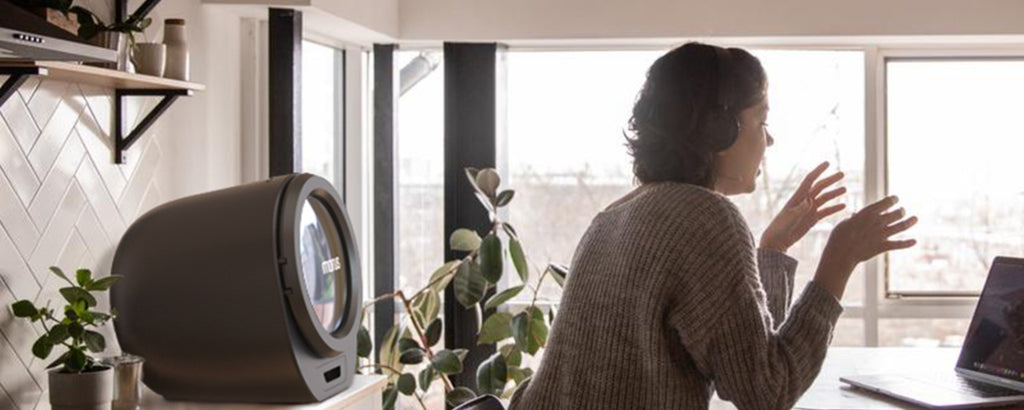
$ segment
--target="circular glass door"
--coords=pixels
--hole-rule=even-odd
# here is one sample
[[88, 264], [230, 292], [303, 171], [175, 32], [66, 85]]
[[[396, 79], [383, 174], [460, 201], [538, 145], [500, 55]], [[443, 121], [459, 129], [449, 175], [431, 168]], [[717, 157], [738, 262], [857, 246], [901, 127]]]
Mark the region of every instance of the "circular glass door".
[[338, 225], [325, 204], [314, 196], [309, 196], [304, 202], [301, 212], [299, 229], [300, 235], [299, 243], [301, 256], [300, 273], [309, 303], [321, 327], [329, 333], [333, 333], [340, 326], [346, 305], [348, 272], [345, 263], [346, 257], [341, 235], [337, 228]]

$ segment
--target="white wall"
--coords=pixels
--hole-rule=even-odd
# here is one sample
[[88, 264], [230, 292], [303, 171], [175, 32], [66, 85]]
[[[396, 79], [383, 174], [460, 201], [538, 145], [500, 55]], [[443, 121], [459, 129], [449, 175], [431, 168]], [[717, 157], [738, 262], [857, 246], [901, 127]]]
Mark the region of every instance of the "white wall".
[[[109, 274], [113, 254], [124, 230], [141, 214], [164, 201], [240, 183], [239, 84], [238, 19], [202, 9], [198, 0], [163, 1], [152, 14], [154, 23], [145, 36], [150, 41], [162, 40], [163, 18], [179, 17], [187, 20], [193, 81], [206, 84], [207, 90], [190, 97], [181, 97], [149, 131], [128, 151], [125, 165], [111, 163], [112, 90], [40, 78], [29, 80], [0, 110], [0, 408], [32, 408], [47, 403], [45, 362], [31, 356], [31, 347], [40, 331], [12, 315], [7, 306], [19, 299], [30, 299], [43, 306], [48, 299], [59, 305], [58, 283], [46, 268], [56, 264], [69, 271], [84, 266], [103, 276]], [[136, 119], [154, 106], [156, 99], [132, 97], [126, 108], [128, 119]], [[109, 22], [112, 14], [112, 0], [78, 0]], [[120, 351], [108, 327], [108, 354]], [[133, 0], [129, 6], [132, 10], [142, 1]]]
[[504, 41], [550, 39], [676, 38], [701, 37], [829, 36], [954, 35], [1024, 34], [1024, 2], [1017, 0], [864, 0], [848, 1], [826, 0], [612, 0], [399, 0], [400, 36], [403, 41], [440, 40]]

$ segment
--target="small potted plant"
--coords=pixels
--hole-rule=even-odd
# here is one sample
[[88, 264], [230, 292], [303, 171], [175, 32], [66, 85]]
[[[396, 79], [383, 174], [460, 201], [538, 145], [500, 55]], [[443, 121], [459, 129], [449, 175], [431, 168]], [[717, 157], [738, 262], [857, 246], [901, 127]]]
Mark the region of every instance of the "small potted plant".
[[127, 72], [128, 51], [135, 47], [135, 33], [142, 33], [151, 24], [152, 19], [133, 14], [123, 22], [116, 22], [108, 25], [87, 9], [80, 6], [74, 6], [69, 10], [76, 15], [81, 25], [77, 33], [79, 37], [88, 41], [97, 46], [115, 50], [118, 57], [116, 63], [97, 63], [101, 66]]
[[75, 15], [71, 14], [73, 0], [14, 0], [14, 3], [45, 19], [49, 23], [54, 25], [74, 35], [78, 33], [80, 26], [79, 22]]
[[77, 269], [74, 282], [57, 267], [50, 267], [50, 271], [70, 285], [59, 289], [60, 293], [67, 302], [62, 311], [56, 312], [48, 306], [37, 308], [30, 300], [20, 300], [12, 305], [13, 315], [40, 323], [44, 332], [32, 346], [32, 354], [41, 359], [48, 358], [56, 346], [63, 346], [68, 350], [47, 366], [51, 407], [56, 410], [80, 408], [109, 407], [113, 392], [113, 371], [88, 354], [105, 351], [106, 343], [103, 335], [94, 330], [112, 319], [114, 315], [93, 310], [97, 305], [97, 298], [91, 293], [106, 291], [119, 279], [119, 274], [94, 280], [89, 269]]

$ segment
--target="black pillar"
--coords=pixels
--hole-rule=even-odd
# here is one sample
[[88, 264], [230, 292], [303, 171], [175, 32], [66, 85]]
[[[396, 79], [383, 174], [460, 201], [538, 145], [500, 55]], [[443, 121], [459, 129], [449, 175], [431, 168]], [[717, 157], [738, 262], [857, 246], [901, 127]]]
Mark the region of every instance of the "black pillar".
[[[497, 91], [497, 43], [444, 43], [445, 100], [444, 173], [444, 204], [445, 260], [463, 257], [465, 252], [452, 251], [447, 237], [458, 228], [468, 228], [482, 233], [490, 229], [490, 220], [486, 211], [478, 202], [464, 172], [465, 167], [487, 168], [496, 166]], [[479, 309], [467, 309], [458, 303], [450, 286], [444, 295], [445, 341], [447, 349], [465, 348], [470, 350], [465, 362], [465, 369], [474, 369], [494, 351], [494, 346], [478, 346], [476, 342], [477, 327], [481, 320]], [[455, 384], [476, 389], [475, 372], [468, 371], [454, 378]]]
[[290, 9], [269, 8], [269, 66], [268, 71], [269, 83], [268, 87], [269, 95], [268, 107], [269, 115], [269, 171], [271, 177], [296, 172], [301, 166], [301, 100], [302, 12]]
[[[395, 291], [395, 234], [397, 230], [395, 218], [395, 192], [396, 188], [394, 175], [395, 163], [395, 109], [397, 102], [395, 88], [395, 73], [393, 59], [395, 44], [375, 44], [373, 48], [374, 92], [373, 98], [374, 154], [374, 205], [373, 210], [374, 244], [374, 295], [382, 295]], [[376, 354], [379, 354], [380, 343], [384, 338], [385, 334], [394, 324], [395, 309], [393, 303], [381, 302], [374, 307], [374, 329]]]

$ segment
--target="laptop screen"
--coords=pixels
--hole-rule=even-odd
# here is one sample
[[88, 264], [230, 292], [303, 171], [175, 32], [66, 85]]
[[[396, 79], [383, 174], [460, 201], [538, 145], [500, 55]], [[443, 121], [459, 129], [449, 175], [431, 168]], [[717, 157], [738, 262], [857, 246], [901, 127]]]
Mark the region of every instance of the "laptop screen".
[[993, 263], [966, 337], [957, 365], [958, 368], [975, 371], [1019, 382], [1024, 382], [1024, 260], [998, 257]]

